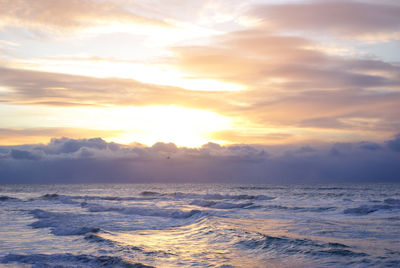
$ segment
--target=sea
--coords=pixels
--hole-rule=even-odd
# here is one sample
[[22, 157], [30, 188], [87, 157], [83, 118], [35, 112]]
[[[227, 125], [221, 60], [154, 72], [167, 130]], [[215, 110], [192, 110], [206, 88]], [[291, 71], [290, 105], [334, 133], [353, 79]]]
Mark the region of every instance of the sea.
[[400, 184], [344, 184], [264, 184], [251, 185], [227, 184], [95, 184], [45, 185], [0, 185], [0, 267], [217, 267], [221, 268], [240, 267], [400, 267]]

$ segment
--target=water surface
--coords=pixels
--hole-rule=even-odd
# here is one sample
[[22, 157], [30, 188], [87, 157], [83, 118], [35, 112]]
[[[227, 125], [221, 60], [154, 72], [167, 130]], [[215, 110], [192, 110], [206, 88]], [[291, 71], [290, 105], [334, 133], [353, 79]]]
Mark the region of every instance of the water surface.
[[161, 267], [400, 267], [400, 184], [325, 184], [257, 185], [208, 184], [75, 184], [71, 185], [0, 185], [0, 263], [7, 267], [144, 267], [148, 266]]

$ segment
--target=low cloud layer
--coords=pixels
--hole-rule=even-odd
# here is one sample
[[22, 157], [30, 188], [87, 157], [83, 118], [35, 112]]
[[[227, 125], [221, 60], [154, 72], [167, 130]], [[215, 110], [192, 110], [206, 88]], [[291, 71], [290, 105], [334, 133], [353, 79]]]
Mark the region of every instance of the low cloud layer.
[[329, 145], [284, 146], [278, 147], [238, 145], [222, 146], [210, 142], [197, 149], [180, 147], [170, 143], [157, 143], [150, 147], [134, 144], [128, 146], [106, 142], [100, 138], [86, 139], [54, 139], [48, 144], [0, 147], [0, 183], [61, 183], [94, 182], [229, 182], [245, 183], [314, 182], [399, 182], [400, 174], [400, 135], [381, 144], [371, 142], [345, 143], [337, 143]]

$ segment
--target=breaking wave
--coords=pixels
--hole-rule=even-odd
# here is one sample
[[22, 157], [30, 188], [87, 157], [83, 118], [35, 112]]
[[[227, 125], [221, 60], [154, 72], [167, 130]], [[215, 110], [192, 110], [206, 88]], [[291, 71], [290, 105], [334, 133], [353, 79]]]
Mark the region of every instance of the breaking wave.
[[39, 209], [37, 209], [30, 211], [31, 216], [32, 215], [39, 220], [30, 224], [30, 226], [34, 228], [50, 228], [52, 234], [59, 236], [82, 235], [89, 233], [94, 233], [100, 231], [100, 228], [92, 225], [90, 217], [87, 215], [83, 215], [71, 213], [66, 213], [50, 212]]
[[225, 194], [227, 195], [215, 194], [206, 194], [184, 193], [180, 192], [170, 193], [163, 193], [147, 191], [145, 191], [141, 193], [141, 195], [146, 196], [157, 196], [172, 197], [178, 199], [199, 199], [220, 200], [228, 199], [239, 200], [271, 200], [276, 198], [264, 195], [246, 195], [248, 194], [240, 195], [233, 195]]
[[41, 199], [48, 200], [58, 200], [62, 201], [69, 200], [72, 202], [76, 202], [75, 201], [71, 201], [77, 199], [80, 200], [97, 200], [118, 201], [129, 201], [144, 200], [155, 199], [153, 198], [133, 197], [128, 197], [108, 196], [100, 196], [84, 195], [78, 196], [62, 195], [55, 193], [51, 194], [46, 194], [40, 197]]
[[219, 202], [207, 200], [194, 200], [189, 204], [204, 207], [208, 207], [218, 209], [226, 209], [243, 208], [247, 208], [253, 205], [254, 203], [251, 202], [239, 203]]
[[362, 215], [366, 215], [375, 212], [379, 210], [385, 210], [400, 209], [400, 199], [396, 199], [390, 198], [388, 199], [384, 199], [383, 204], [371, 205], [362, 205], [358, 207], [345, 209], [343, 212], [345, 214]]
[[116, 206], [114, 205], [110, 206], [106, 206], [97, 204], [83, 203], [82, 206], [86, 208], [91, 212], [116, 212], [124, 214], [130, 214], [144, 216], [151, 216], [171, 218], [188, 218], [194, 215], [199, 214], [203, 211], [197, 210], [193, 210], [185, 211], [172, 209], [168, 209], [155, 207], [142, 207]]
[[239, 246], [243, 246], [252, 249], [265, 250], [277, 252], [280, 254], [285, 254], [289, 255], [294, 254], [304, 253], [309, 254], [314, 256], [319, 255], [338, 256], [361, 257], [369, 256], [368, 254], [361, 252], [357, 252], [350, 250], [350, 247], [346, 245], [338, 243], [323, 243], [315, 241], [308, 239], [300, 239], [284, 237], [276, 237], [258, 233], [256, 238], [247, 239], [243, 239], [236, 243]]

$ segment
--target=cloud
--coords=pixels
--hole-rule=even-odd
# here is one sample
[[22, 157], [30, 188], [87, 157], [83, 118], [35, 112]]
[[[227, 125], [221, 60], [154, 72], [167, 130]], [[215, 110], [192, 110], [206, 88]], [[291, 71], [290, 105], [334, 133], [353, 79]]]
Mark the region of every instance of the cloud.
[[[73, 108], [77, 106], [92, 107], [127, 106], [155, 106], [172, 105], [182, 107], [208, 110], [245, 122], [247, 126], [256, 130], [245, 128], [231, 129], [214, 134], [215, 138], [221, 137], [231, 142], [268, 143], [284, 142], [305, 137], [308, 132], [310, 140], [320, 136], [320, 132], [311, 133], [317, 129], [329, 132], [333, 129], [337, 131], [345, 131], [348, 137], [349, 131], [382, 137], [396, 133], [400, 127], [400, 113], [397, 107], [400, 100], [400, 67], [378, 60], [347, 59], [327, 55], [321, 52], [304, 48], [311, 42], [301, 38], [271, 36], [267, 33], [258, 31], [247, 31], [222, 35], [213, 46], [177, 47], [173, 50], [178, 53], [176, 65], [187, 72], [191, 72], [199, 77], [217, 79], [246, 85], [246, 90], [234, 92], [214, 92], [187, 90], [182, 88], [142, 83], [131, 79], [109, 78], [98, 78], [37, 71], [5, 68], [0, 68], [0, 85], [10, 90], [0, 92], [0, 97], [3, 104], [52, 106]], [[83, 137], [66, 133], [57, 136]]]
[[115, 136], [123, 133], [123, 131], [115, 130], [96, 130], [92, 129], [72, 128], [21, 128], [17, 129], [13, 128], [0, 128], [0, 144], [4, 145], [27, 144], [31, 144], [41, 142], [45, 143], [49, 141], [53, 137], [61, 138], [66, 136], [74, 138], [89, 138], [95, 136], [107, 137], [111, 136]]
[[297, 151], [294, 152], [300, 154], [305, 154], [312, 153], [316, 151], [315, 149], [308, 145], [300, 147]]
[[395, 151], [400, 152], [400, 134], [399, 134], [397, 135], [396, 135], [394, 139], [386, 141], [386, 143], [391, 150]]
[[169, 25], [164, 21], [146, 17], [133, 13], [134, 7], [119, 4], [115, 1], [76, 0], [63, 1], [61, 0], [37, 0], [33, 1], [27, 0], [0, 0], [0, 15], [2, 18], [0, 26], [14, 26], [26, 28], [41, 32], [51, 31], [56, 32], [74, 31], [99, 26], [103, 26], [115, 22], [126, 24], [140, 24], [166, 27]]
[[201, 77], [205, 77], [242, 84], [252, 88], [268, 87], [270, 92], [283, 91], [329, 90], [353, 88], [398, 90], [400, 86], [399, 76], [400, 72], [400, 67], [382, 61], [345, 58], [339, 56], [329, 55], [315, 48], [316, 44], [305, 38], [275, 35], [263, 30], [250, 30], [225, 34], [216, 38], [213, 45], [205, 46], [179, 47], [173, 48], [177, 55], [176, 64], [184, 71]]
[[[223, 34], [213, 39], [208, 45], [198, 46], [184, 46], [171, 48], [176, 55], [166, 62], [197, 78], [213, 79], [243, 85], [245, 90], [233, 92], [214, 92], [187, 90], [177, 87], [147, 84], [130, 79], [110, 78], [97, 78], [75, 75], [6, 68], [0, 68], [0, 85], [8, 90], [0, 92], [0, 98], [3, 104], [12, 104], [26, 107], [35, 105], [73, 108], [78, 106], [93, 107], [138, 106], [175, 106], [212, 111], [231, 118], [237, 123], [237, 127], [212, 134], [230, 142], [263, 143], [280, 143], [308, 139], [332, 139], [332, 137], [354, 137], [354, 140], [384, 139], [397, 132], [400, 127], [400, 112], [397, 107], [400, 100], [400, 66], [379, 60], [348, 58], [327, 54], [317, 49], [315, 42], [300, 37], [280, 36], [265, 30], [250, 30]], [[63, 134], [72, 137], [83, 137], [78, 135]]]
[[375, 2], [371, 3], [358, 1], [310, 1], [312, 2], [290, 4], [270, 5], [261, 5], [251, 8], [249, 15], [259, 19], [263, 24], [276, 31], [312, 31], [325, 34], [326, 33], [352, 38], [356, 37], [370, 39], [400, 39], [400, 6], [394, 2]]
[[321, 146], [312, 144], [308, 145], [264, 146], [236, 145], [226, 146], [210, 143], [198, 148], [177, 147], [173, 144], [158, 143], [151, 147], [135, 144], [130, 146], [104, 142], [101, 138], [85, 139], [74, 139], [63, 138], [52, 140], [49, 144], [10, 146], [0, 147], [0, 183], [59, 183], [82, 182], [235, 182], [243, 183], [298, 182], [390, 181], [398, 182], [400, 175], [399, 161], [400, 153], [391, 147], [369, 142], [353, 143], [339, 143]]
[[[386, 93], [375, 92], [360, 90], [338, 90], [333, 92], [315, 91], [307, 92], [275, 102], [264, 103], [260, 103], [258, 109], [259, 114], [266, 116], [260, 116], [260, 120], [280, 120], [289, 124], [293, 124], [304, 127], [316, 127], [321, 128], [344, 129], [383, 130], [392, 129], [394, 132], [398, 126], [399, 122], [396, 118], [395, 106], [400, 100], [400, 94], [396, 92]], [[375, 109], [377, 112], [370, 111], [370, 107], [381, 107]], [[286, 109], [291, 106], [291, 109]]]
[[358, 145], [361, 149], [373, 151], [380, 150], [382, 149], [382, 146], [378, 144], [373, 142], [369, 142], [363, 141], [364, 142], [360, 142]]
[[156, 142], [151, 148], [157, 152], [174, 153], [178, 151], [178, 150], [177, 146], [173, 143], [168, 143]]
[[100, 138], [78, 140], [63, 138], [59, 139], [52, 139], [50, 143], [46, 146], [36, 147], [37, 150], [42, 150], [48, 154], [64, 154], [73, 153], [83, 148], [91, 148], [99, 150], [103, 150], [108, 148], [108, 144]]
[[24, 150], [12, 149], [11, 150], [10, 156], [14, 159], [23, 159], [32, 160], [36, 160], [40, 159], [40, 155], [32, 153], [32, 152]]
[[180, 88], [168, 86], [161, 86], [143, 83], [131, 79], [111, 78], [95, 78], [91, 77], [47, 72], [8, 68], [0, 67], [0, 85], [10, 89], [8, 92], [0, 92], [0, 97], [3, 103], [30, 105], [65, 106], [71, 107], [78, 106], [85, 106], [90, 107], [116, 105], [135, 105], [139, 106], [150, 105], [174, 104], [188, 107], [201, 106], [206, 103], [215, 104], [223, 104], [218, 98], [231, 93], [218, 92], [212, 93], [198, 91], [190, 91]]
[[271, 130], [276, 132], [267, 133], [258, 130], [254, 131], [247, 129], [240, 129], [238, 130], [233, 130], [217, 131], [212, 134], [212, 138], [216, 140], [225, 140], [229, 141], [233, 143], [241, 143], [245, 141], [250, 144], [263, 144], [267, 141], [269, 144], [294, 142], [294, 135], [289, 133], [280, 133], [275, 130]]
[[280, 126], [308, 128], [360, 130], [367, 130], [396, 131], [400, 125], [396, 107], [400, 100], [400, 67], [378, 60], [347, 58], [327, 54], [317, 49], [312, 41], [299, 37], [278, 36], [267, 31], [253, 30], [225, 34], [215, 39], [213, 45], [189, 47], [177, 47], [173, 49], [177, 54], [177, 65], [186, 72], [190, 72], [195, 75], [246, 85], [248, 89], [229, 96], [237, 106], [224, 107], [224, 113], [233, 116], [241, 116], [265, 127], [275, 128]]

